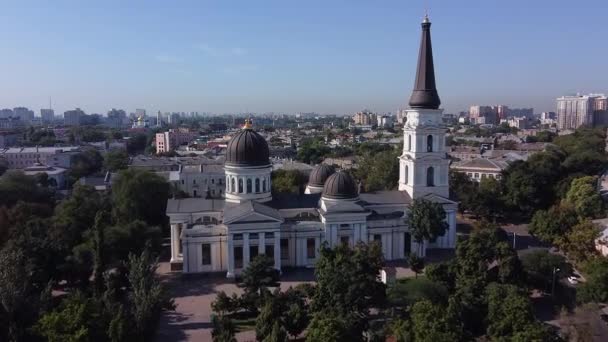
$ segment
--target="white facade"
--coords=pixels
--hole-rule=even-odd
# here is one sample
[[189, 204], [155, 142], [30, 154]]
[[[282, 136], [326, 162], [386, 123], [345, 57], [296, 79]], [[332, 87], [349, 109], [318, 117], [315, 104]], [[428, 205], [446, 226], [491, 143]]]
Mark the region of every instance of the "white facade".
[[443, 197], [448, 198], [449, 194], [448, 176], [449, 172], [449, 160], [446, 155], [445, 136], [446, 131], [441, 122], [441, 116], [442, 110], [422, 109], [409, 109], [407, 122], [404, 128], [404, 144], [403, 153], [400, 158], [400, 169], [399, 190], [407, 192], [413, 198], [421, 197], [427, 194], [436, 194]]
[[254, 200], [260, 202], [266, 202], [271, 200], [271, 177], [272, 165], [257, 167], [258, 166], [248, 167], [238, 167], [225, 165], [226, 188], [225, 195], [227, 202], [234, 203], [241, 203], [250, 200]]

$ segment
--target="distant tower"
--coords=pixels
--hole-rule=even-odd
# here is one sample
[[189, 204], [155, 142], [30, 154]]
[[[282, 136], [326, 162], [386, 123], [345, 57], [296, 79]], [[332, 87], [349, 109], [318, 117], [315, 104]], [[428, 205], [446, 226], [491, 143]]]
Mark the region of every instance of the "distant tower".
[[403, 154], [399, 157], [400, 167], [399, 190], [405, 191], [413, 198], [419, 198], [428, 194], [433, 194], [448, 198], [449, 194], [448, 178], [449, 164], [445, 148], [445, 129], [442, 124], [442, 111], [439, 107], [441, 102], [436, 88], [430, 29], [431, 24], [427, 15], [422, 23], [422, 32], [415, 83], [407, 111], [407, 121], [404, 127], [404, 141]]
[[158, 127], [162, 127], [162, 118], [161, 111], [158, 111], [157, 114], [157, 121], [156, 126]]

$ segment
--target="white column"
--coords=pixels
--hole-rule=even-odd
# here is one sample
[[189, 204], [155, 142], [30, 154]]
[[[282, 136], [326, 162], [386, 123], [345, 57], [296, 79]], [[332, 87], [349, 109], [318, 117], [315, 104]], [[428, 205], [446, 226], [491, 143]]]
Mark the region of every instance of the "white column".
[[368, 234], [367, 227], [366, 223], [361, 223], [360, 228], [360, 237], [362, 242], [367, 243], [368, 241], [367, 236], [368, 238]]
[[248, 265], [250, 261], [249, 240], [249, 233], [243, 233], [243, 268], [246, 268]]
[[264, 232], [260, 232], [259, 234], [258, 232], [258, 255], [265, 254], [265, 234]]
[[235, 274], [234, 273], [234, 249], [232, 235], [228, 235], [227, 241], [228, 243], [228, 269], [226, 277], [229, 278], [234, 278]]
[[177, 244], [181, 242], [180, 241], [177, 230], [178, 230], [177, 225], [178, 224], [171, 224], [171, 258], [170, 262], [175, 262], [177, 258], [178, 254], [178, 248]]
[[274, 233], [274, 253], [275, 269], [279, 270], [280, 272], [281, 268], [281, 259], [280, 238], [280, 231], [278, 231]]

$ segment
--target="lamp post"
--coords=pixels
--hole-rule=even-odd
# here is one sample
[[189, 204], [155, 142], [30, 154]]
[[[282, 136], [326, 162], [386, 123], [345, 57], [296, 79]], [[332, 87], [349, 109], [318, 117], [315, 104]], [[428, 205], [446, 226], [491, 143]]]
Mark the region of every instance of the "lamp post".
[[552, 288], [551, 292], [552, 298], [554, 295], [555, 285], [556, 279], [556, 275], [560, 270], [559, 268], [555, 267], [553, 268], [552, 281]]

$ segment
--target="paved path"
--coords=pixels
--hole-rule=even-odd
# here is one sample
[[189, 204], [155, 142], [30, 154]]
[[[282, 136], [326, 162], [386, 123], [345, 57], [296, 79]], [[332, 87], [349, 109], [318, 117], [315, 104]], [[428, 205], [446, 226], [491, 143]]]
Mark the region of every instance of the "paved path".
[[[212, 313], [211, 304], [218, 292], [225, 291], [229, 296], [233, 293], [242, 293], [241, 289], [237, 287], [235, 283], [227, 279], [222, 275], [211, 275], [191, 277], [183, 277], [178, 273], [170, 273], [168, 263], [161, 263], [158, 272], [169, 287], [176, 306], [176, 311], [164, 314], [161, 320], [156, 341], [211, 341], [211, 317]], [[313, 270], [297, 270], [285, 274], [281, 279], [280, 289], [284, 290], [302, 283], [313, 282]], [[255, 331], [245, 331], [237, 334], [238, 341], [255, 341]]]

